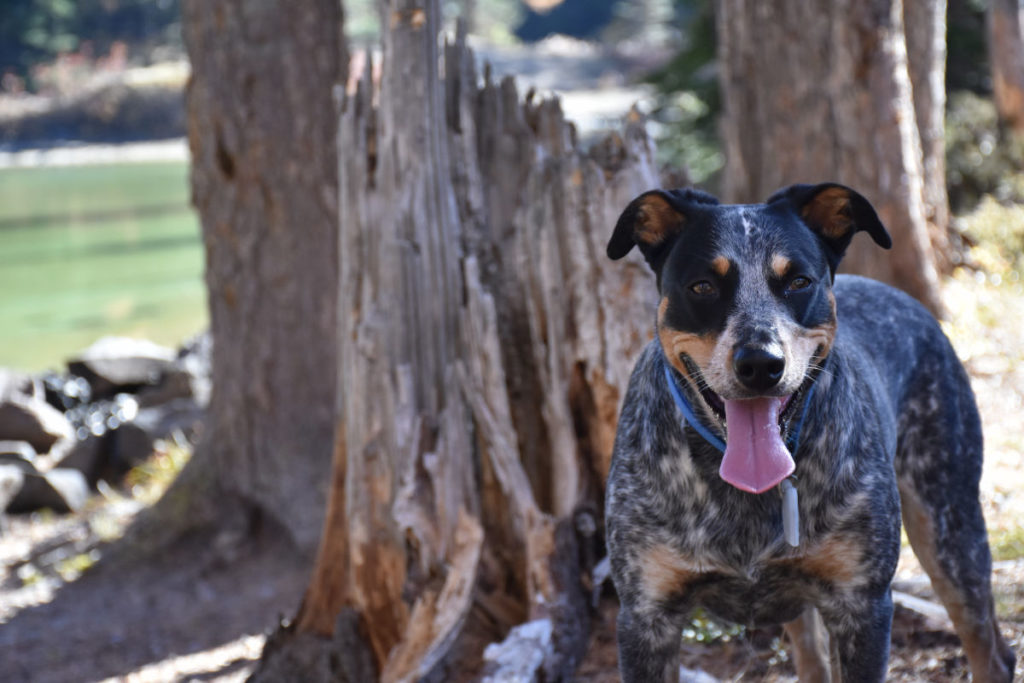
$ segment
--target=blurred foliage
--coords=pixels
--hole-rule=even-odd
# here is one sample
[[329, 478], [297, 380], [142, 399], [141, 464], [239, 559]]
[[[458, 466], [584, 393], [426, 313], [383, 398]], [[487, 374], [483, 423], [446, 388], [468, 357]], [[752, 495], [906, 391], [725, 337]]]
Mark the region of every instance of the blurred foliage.
[[191, 458], [192, 451], [187, 442], [161, 441], [156, 444], [153, 455], [128, 473], [125, 478], [125, 485], [133, 498], [147, 504], [155, 503]]
[[23, 78], [31, 78], [32, 67], [39, 63], [51, 61], [60, 54], [83, 51], [87, 44], [92, 55], [106, 55], [117, 41], [132, 46], [181, 45], [180, 26], [180, 0], [4, 0], [3, 20], [0, 24], [0, 72], [10, 71]]
[[651, 74], [647, 80], [656, 88], [655, 103], [650, 115], [662, 162], [683, 166], [694, 183], [713, 189], [716, 175], [724, 165], [724, 159], [715, 124], [722, 109], [715, 65], [716, 51], [714, 5], [710, 0], [675, 0], [676, 21], [681, 28], [682, 48], [665, 66]]
[[746, 632], [745, 626], [718, 621], [702, 608], [698, 608], [692, 613], [689, 624], [682, 630], [682, 638], [684, 642], [708, 644], [719, 642], [728, 642], [735, 638], [742, 637]]
[[1024, 527], [1015, 527], [1010, 529], [994, 533], [990, 532], [991, 539], [992, 553], [993, 560], [998, 561], [1015, 560], [1024, 557]]
[[955, 214], [972, 210], [985, 195], [990, 195], [1000, 202], [1024, 202], [1024, 140], [1005, 130], [1001, 131], [995, 106], [991, 100], [968, 91], [960, 91], [949, 95], [946, 116], [946, 141], [947, 183], [951, 208]]
[[[986, 195], [974, 210], [961, 218], [960, 227], [975, 244], [970, 253], [972, 264], [981, 269], [998, 285], [1004, 281], [1019, 282], [1024, 274], [1024, 205], [1017, 203], [1002, 204], [990, 195]], [[1018, 182], [1022, 177], [1018, 174]]]

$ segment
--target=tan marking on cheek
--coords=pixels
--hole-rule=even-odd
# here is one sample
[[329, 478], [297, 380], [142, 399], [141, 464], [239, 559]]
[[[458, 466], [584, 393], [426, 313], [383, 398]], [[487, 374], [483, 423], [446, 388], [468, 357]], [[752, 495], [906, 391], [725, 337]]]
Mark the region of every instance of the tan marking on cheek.
[[664, 354], [671, 365], [686, 377], [693, 381], [680, 357], [683, 353], [691, 358], [702, 371], [708, 366], [715, 349], [715, 339], [710, 335], [703, 335], [677, 330], [667, 326], [664, 320], [670, 300], [666, 297], [661, 300], [658, 310], [658, 333]]
[[662, 600], [681, 593], [698, 575], [692, 568], [692, 565], [681, 556], [666, 545], [660, 544], [654, 546], [643, 553], [639, 559], [639, 565], [641, 569], [641, 578], [644, 594], [654, 601]]
[[772, 271], [777, 277], [782, 278], [786, 275], [790, 268], [792, 263], [791, 260], [780, 254], [775, 254], [772, 259], [771, 266]]
[[797, 567], [806, 573], [826, 581], [838, 584], [856, 584], [862, 573], [861, 567], [864, 556], [864, 549], [852, 539], [844, 538], [830, 538], [818, 547], [810, 554], [797, 560]]
[[724, 256], [719, 256], [712, 260], [711, 265], [712, 270], [721, 277], [726, 277], [731, 265], [728, 259]]
[[837, 329], [837, 311], [836, 300], [833, 292], [829, 291], [828, 296], [831, 312], [829, 320], [825, 323], [811, 330], [811, 332], [807, 337], [816, 343], [816, 351], [822, 360], [830, 354], [833, 343], [834, 343]]
[[800, 370], [801, 376], [812, 362], [821, 363], [829, 354], [834, 343], [837, 327], [835, 297], [830, 291], [828, 295], [832, 312], [829, 320], [815, 327], [807, 329], [795, 325], [787, 344], [791, 354], [786, 361]]

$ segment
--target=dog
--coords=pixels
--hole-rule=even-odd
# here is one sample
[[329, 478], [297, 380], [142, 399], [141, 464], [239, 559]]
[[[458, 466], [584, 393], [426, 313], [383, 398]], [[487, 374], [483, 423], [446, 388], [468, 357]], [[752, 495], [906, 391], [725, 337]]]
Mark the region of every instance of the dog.
[[622, 258], [636, 245], [655, 275], [660, 296], [655, 337], [636, 362], [620, 413], [606, 495], [606, 535], [613, 581], [621, 602], [616, 631], [623, 681], [677, 681], [680, 634], [691, 609], [700, 606], [721, 619], [744, 625], [784, 624], [800, 681], [881, 682], [886, 676], [893, 609], [891, 582], [899, 556], [901, 521], [963, 644], [974, 682], [1010, 682], [1016, 658], [999, 633], [991, 590], [991, 559], [978, 492], [982, 461], [981, 423], [967, 374], [933, 316], [908, 295], [877, 281], [835, 272], [855, 233], [863, 231], [881, 248], [890, 248], [891, 238], [869, 201], [847, 186], [827, 183], [783, 188], [761, 205], [726, 205], [698, 190], [649, 191], [633, 200], [619, 218], [606, 251], [611, 260]]

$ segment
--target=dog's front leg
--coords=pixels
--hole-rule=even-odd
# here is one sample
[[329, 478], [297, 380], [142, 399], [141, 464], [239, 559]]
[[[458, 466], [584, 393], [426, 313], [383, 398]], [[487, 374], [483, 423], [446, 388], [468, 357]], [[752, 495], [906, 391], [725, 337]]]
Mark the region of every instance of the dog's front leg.
[[625, 605], [620, 608], [617, 622], [617, 635], [619, 655], [619, 664], [623, 683], [679, 683], [679, 655], [683, 616], [673, 612], [666, 612], [659, 608], [639, 609]]
[[[885, 681], [887, 672], [893, 612], [893, 605], [890, 588], [886, 587], [883, 591], [859, 591], [818, 607], [828, 628], [834, 657], [838, 656], [839, 681], [843, 683], [871, 683]], [[837, 683], [835, 675], [832, 683]]]

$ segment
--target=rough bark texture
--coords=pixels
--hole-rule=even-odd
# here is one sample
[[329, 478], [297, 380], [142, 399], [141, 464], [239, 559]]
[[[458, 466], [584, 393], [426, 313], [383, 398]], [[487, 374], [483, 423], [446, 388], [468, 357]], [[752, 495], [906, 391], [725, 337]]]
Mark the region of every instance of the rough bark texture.
[[725, 0], [717, 5], [721, 79], [725, 111], [722, 128], [727, 154], [725, 178], [728, 201], [762, 201], [775, 189], [794, 182], [838, 181], [857, 189], [873, 203], [894, 239], [895, 248], [885, 255], [867, 241], [855, 240], [845, 262], [846, 269], [894, 284], [917, 297], [936, 313], [942, 310], [938, 292], [938, 277], [928, 232], [921, 136], [918, 131], [903, 22], [903, 6], [899, 0], [837, 1], [814, 0], [755, 2], [744, 0]]
[[206, 437], [165, 505], [195, 505], [196, 488], [206, 481], [209, 496], [233, 495], [282, 524], [299, 547], [313, 551], [319, 537], [326, 494], [334, 423], [332, 406], [335, 399], [337, 263], [337, 111], [332, 92], [346, 62], [342, 49], [340, 4], [335, 0], [314, 0], [297, 5], [283, 0], [226, 0], [214, 3], [188, 0], [183, 5], [183, 28], [192, 68], [187, 98], [193, 201], [199, 212], [207, 258], [206, 273], [213, 340], [213, 388]]
[[[624, 392], [632, 360], [646, 342], [654, 319], [654, 282], [638, 257], [613, 266], [603, 252], [618, 213], [636, 194], [659, 185], [651, 143], [638, 120], [589, 154], [580, 151], [556, 101], [521, 101], [512, 81], [479, 80], [463, 34], [438, 54], [438, 3], [391, 0], [386, 4], [383, 70], [378, 94], [367, 75], [346, 102], [340, 125], [340, 362], [334, 485], [314, 574], [290, 635], [279, 635], [263, 666], [269, 673], [287, 649], [279, 643], [316, 636], [328, 652], [338, 611], [348, 605], [358, 613], [365, 642], [384, 681], [455, 680], [481, 664], [483, 645], [525, 622], [546, 623], [532, 677], [558, 681], [569, 677], [585, 650], [590, 617], [585, 585], [601, 539], [600, 516], [619, 398]], [[301, 674], [302, 680], [325, 680], [312, 669]]]
[[1021, 4], [1019, 0], [989, 0], [987, 16], [988, 20], [989, 48], [995, 104], [1001, 121], [1017, 132], [1024, 132], [1024, 37]]

